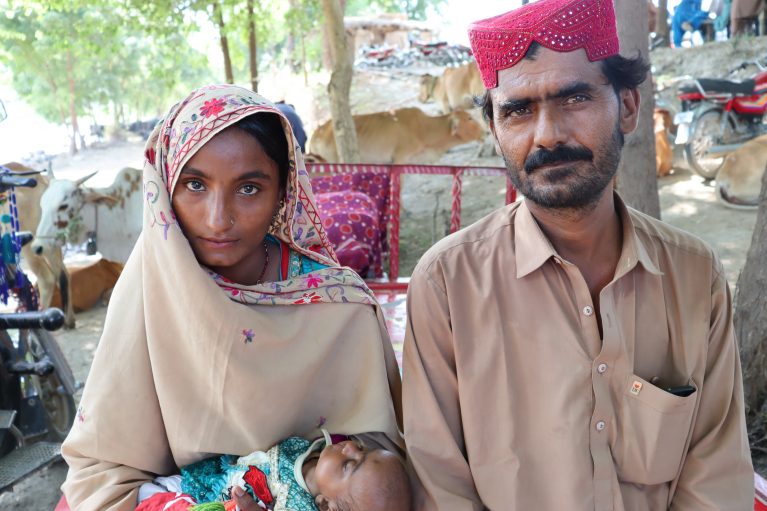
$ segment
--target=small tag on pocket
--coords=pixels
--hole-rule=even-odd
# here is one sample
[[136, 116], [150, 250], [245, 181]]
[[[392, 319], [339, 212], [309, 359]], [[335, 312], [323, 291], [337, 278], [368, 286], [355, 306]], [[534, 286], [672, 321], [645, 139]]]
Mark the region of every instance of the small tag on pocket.
[[637, 395], [640, 393], [643, 386], [643, 383], [637, 380], [635, 380], [632, 385], [632, 386], [630, 390], [633, 395]]

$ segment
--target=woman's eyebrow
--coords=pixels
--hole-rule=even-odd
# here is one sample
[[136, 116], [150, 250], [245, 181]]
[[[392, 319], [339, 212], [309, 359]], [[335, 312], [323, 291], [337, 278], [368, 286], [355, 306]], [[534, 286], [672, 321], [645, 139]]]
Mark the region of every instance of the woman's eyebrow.
[[[271, 180], [272, 178], [269, 174], [259, 170], [253, 170], [244, 173], [237, 177], [239, 180], [256, 179], [267, 180]], [[182, 170], [182, 174], [186, 176], [191, 176], [196, 177], [207, 178], [210, 176], [202, 171], [198, 169], [191, 167], [186, 167]]]
[[270, 180], [273, 178], [269, 174], [259, 170], [253, 170], [240, 175], [238, 179], [244, 180], [247, 179], [255, 179]]
[[199, 177], [207, 177], [207, 174], [206, 174], [202, 171], [192, 167], [183, 167], [181, 174], [194, 176]]

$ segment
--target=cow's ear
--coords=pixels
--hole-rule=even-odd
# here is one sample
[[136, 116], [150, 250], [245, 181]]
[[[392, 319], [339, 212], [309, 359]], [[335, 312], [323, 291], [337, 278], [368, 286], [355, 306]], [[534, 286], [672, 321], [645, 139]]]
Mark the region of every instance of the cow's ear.
[[118, 199], [113, 196], [104, 194], [89, 190], [84, 191], [84, 200], [86, 203], [90, 203], [102, 205], [113, 206], [118, 203]]

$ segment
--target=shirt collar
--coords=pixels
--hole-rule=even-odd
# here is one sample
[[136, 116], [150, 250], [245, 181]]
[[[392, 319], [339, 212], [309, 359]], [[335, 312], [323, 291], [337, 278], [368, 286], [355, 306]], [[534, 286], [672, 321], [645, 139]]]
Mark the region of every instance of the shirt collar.
[[[552, 257], [560, 257], [548, 239], [527, 207], [523, 200], [515, 215], [514, 224], [515, 231], [514, 238], [515, 242], [516, 278], [522, 278], [536, 270]], [[614, 195], [616, 208], [620, 218], [623, 231], [623, 244], [619, 261], [616, 267], [615, 278], [619, 278], [629, 271], [639, 263], [649, 272], [656, 275], [663, 275], [650, 257], [645, 245], [638, 237], [627, 206], [616, 192]]]

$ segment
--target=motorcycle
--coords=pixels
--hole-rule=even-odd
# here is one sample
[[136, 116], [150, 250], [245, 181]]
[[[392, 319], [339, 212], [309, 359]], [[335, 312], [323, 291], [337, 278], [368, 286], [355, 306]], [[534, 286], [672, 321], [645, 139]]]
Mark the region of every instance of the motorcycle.
[[707, 180], [714, 179], [728, 153], [733, 151], [752, 138], [767, 133], [767, 127], [765, 115], [767, 111], [767, 69], [759, 60], [745, 62], [731, 72], [730, 76], [742, 69], [755, 65], [759, 71], [753, 78], [740, 81], [731, 80], [684, 77], [678, 91], [678, 97], [681, 103], [681, 111], [674, 117], [674, 123], [677, 127], [676, 145], [684, 145], [684, 152], [688, 163], [693, 170]]
[[[60, 446], [74, 421], [76, 413], [74, 396], [77, 386], [72, 372], [56, 340], [49, 332], [60, 328], [64, 322], [64, 313], [55, 307], [39, 311], [36, 291], [18, 265], [20, 248], [34, 238], [29, 232], [18, 232], [18, 222], [14, 216], [14, 186], [34, 187], [38, 182], [30, 175], [37, 172], [18, 173], [0, 166], [0, 201], [11, 205], [11, 215], [3, 215], [1, 221], [12, 228], [0, 237], [0, 300], [6, 303], [11, 296], [17, 301], [17, 312], [0, 313], [0, 492], [4, 491], [29, 474], [60, 459]], [[5, 117], [5, 109], [0, 105], [0, 120]]]

